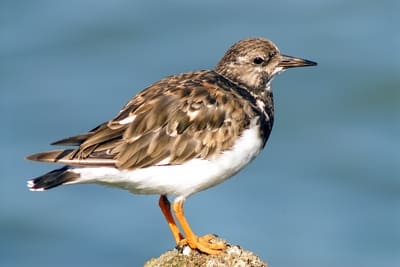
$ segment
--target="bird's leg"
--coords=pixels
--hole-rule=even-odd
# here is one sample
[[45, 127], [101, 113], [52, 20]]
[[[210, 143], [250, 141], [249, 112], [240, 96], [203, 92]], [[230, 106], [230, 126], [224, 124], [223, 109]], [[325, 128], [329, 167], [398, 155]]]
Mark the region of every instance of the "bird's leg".
[[173, 210], [177, 219], [181, 226], [183, 231], [186, 236], [186, 238], [182, 240], [182, 243], [186, 243], [193, 249], [197, 249], [202, 252], [208, 254], [218, 254], [222, 252], [226, 248], [226, 244], [221, 242], [222, 243], [212, 243], [209, 241], [215, 237], [212, 235], [206, 235], [202, 237], [199, 237], [194, 234], [186, 219], [184, 214], [183, 207], [184, 199], [179, 198], [174, 201], [173, 206]]
[[177, 226], [173, 217], [171, 213], [170, 204], [169, 200], [168, 199], [165, 195], [161, 195], [159, 199], [159, 206], [162, 212], [166, 219], [174, 238], [176, 242], [176, 244], [180, 244], [180, 242], [184, 239], [182, 235], [179, 230], [178, 226]]

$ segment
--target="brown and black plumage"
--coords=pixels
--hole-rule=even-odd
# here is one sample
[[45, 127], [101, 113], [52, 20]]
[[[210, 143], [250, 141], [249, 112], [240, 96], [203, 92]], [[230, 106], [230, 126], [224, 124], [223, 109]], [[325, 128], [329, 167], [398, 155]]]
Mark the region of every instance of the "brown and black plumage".
[[[317, 65], [311, 61], [282, 55], [271, 41], [260, 38], [252, 38], [240, 41], [232, 46], [223, 57], [214, 70], [204, 70], [169, 76], [153, 84], [131, 99], [121, 110], [114, 119], [100, 125], [89, 132], [55, 142], [54, 145], [72, 146], [76, 148], [38, 153], [27, 157], [31, 160], [58, 163], [66, 166], [29, 181], [28, 185], [32, 191], [44, 190], [63, 184], [86, 183], [97, 183], [126, 189], [134, 193], [161, 195], [159, 204], [168, 222], [176, 242], [181, 245], [187, 244], [191, 247], [210, 254], [218, 253], [224, 249], [225, 244], [211, 244], [208, 237], [199, 238], [191, 230], [183, 214], [183, 202], [190, 195], [220, 183], [236, 173], [251, 161], [264, 147], [272, 129], [274, 117], [273, 97], [270, 83], [274, 76], [288, 68]], [[175, 195], [174, 212], [186, 237], [180, 233], [171, 214], [166, 195]]]
[[[221, 75], [214, 71], [200, 71], [191, 73], [170, 76], [150, 86], [124, 106], [117, 117], [105, 124], [99, 126], [87, 133], [58, 141], [52, 144], [79, 146], [72, 150], [61, 150], [31, 155], [28, 159], [82, 166], [112, 165], [124, 169], [133, 169], [147, 167], [158, 163], [168, 158], [168, 164], [181, 164], [193, 158], [209, 159], [232, 147], [236, 138], [247, 128], [252, 117], [259, 116], [265, 126], [261, 128], [265, 142], [272, 127], [273, 110], [270, 114], [270, 119], [265, 118], [264, 114], [257, 106], [255, 97]], [[272, 101], [272, 93], [267, 101]]]

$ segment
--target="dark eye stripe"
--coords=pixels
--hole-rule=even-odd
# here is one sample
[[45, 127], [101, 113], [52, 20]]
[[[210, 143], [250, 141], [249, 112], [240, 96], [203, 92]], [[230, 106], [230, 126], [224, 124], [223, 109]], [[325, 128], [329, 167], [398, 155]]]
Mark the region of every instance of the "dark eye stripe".
[[278, 54], [274, 51], [272, 52], [270, 52], [268, 56], [270, 57], [268, 58], [272, 58], [276, 56], [274, 55]]

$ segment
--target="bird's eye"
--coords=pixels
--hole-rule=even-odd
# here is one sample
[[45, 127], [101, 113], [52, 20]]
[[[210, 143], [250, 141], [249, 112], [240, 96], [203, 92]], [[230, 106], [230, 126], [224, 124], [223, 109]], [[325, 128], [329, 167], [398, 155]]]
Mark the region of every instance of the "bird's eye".
[[265, 60], [261, 57], [256, 57], [253, 59], [253, 63], [258, 65], [263, 63], [264, 61]]

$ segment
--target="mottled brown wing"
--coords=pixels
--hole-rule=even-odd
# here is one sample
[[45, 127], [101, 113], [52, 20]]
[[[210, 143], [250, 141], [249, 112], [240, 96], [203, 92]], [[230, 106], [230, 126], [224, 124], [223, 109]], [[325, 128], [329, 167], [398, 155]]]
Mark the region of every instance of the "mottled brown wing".
[[220, 84], [214, 79], [217, 74], [211, 70], [168, 77], [151, 86], [135, 97], [125, 105], [116, 118], [107, 123], [101, 125], [88, 133], [56, 142], [56, 144], [80, 144], [79, 148], [70, 153], [62, 161], [71, 160], [83, 165], [86, 160], [89, 166], [91, 162], [98, 162], [102, 160], [113, 161], [116, 167], [124, 169], [132, 169], [150, 166], [156, 164], [180, 164], [190, 159], [196, 158], [209, 159], [232, 147], [236, 139], [248, 125], [250, 121], [250, 116], [254, 114], [254, 108], [250, 101], [242, 101], [241, 96], [226, 84]]

